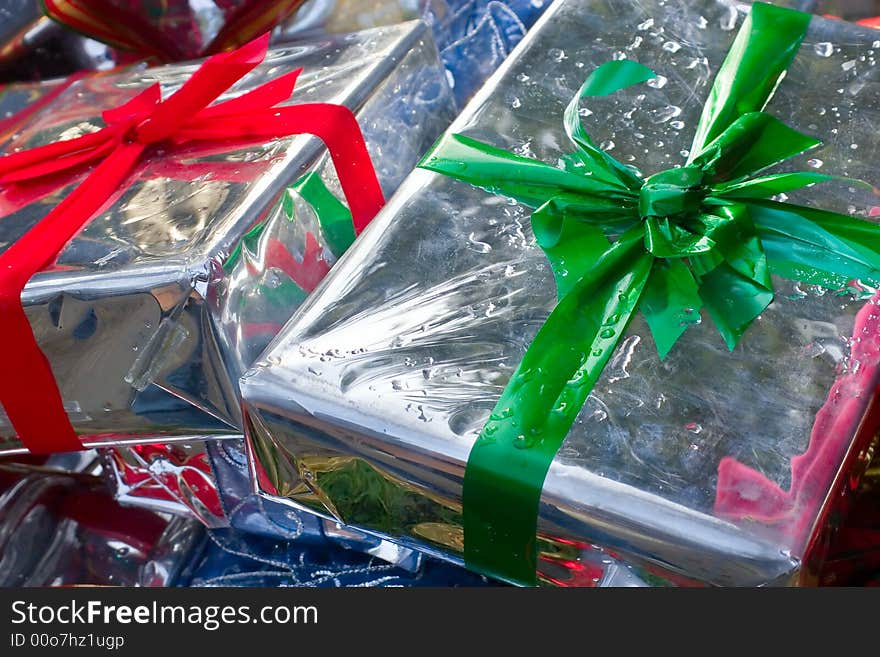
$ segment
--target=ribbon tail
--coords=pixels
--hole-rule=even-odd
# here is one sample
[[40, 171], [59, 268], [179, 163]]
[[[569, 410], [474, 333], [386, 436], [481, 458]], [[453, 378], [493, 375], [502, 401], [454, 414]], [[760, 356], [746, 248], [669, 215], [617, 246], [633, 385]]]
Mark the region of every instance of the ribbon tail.
[[39, 348], [21, 302], [21, 294], [26, 284], [36, 272], [50, 265], [68, 242], [126, 179], [144, 148], [138, 143], [121, 147], [102, 162], [82, 184], [77, 187], [41, 221], [9, 247], [0, 257], [0, 312], [5, 320], [0, 325], [0, 346], [3, 350], [2, 357], [16, 375], [0, 377], [0, 401], [20, 440], [33, 453], [48, 453], [83, 449], [65, 412], [61, 395], [49, 362]]
[[154, 143], [174, 135], [180, 128], [262, 62], [267, 52], [269, 37], [268, 33], [234, 51], [215, 55], [204, 62], [178, 90], [157, 106], [149, 118], [137, 127], [138, 140], [145, 143]]
[[662, 361], [688, 327], [700, 321], [699, 309], [702, 305], [697, 284], [691, 272], [681, 259], [668, 260], [656, 259], [640, 304], [640, 308], [654, 340], [659, 357]]
[[555, 167], [539, 160], [520, 156], [460, 134], [443, 137], [423, 159], [418, 166], [514, 199], [522, 204], [537, 208], [549, 199], [563, 200], [583, 206], [590, 216], [596, 217], [597, 209], [602, 211], [602, 217], [619, 215], [621, 204], [633, 208], [638, 200], [633, 192], [624, 188], [616, 181], [612, 184], [593, 175]]
[[749, 200], [743, 202], [748, 208], [775, 274], [788, 278], [832, 288], [858, 278], [874, 286], [880, 285], [880, 226], [860, 219], [823, 210], [761, 200]]
[[697, 127], [688, 162], [689, 165], [703, 152], [704, 148], [744, 113], [761, 111], [772, 95], [778, 83], [795, 56], [810, 24], [811, 14], [757, 2], [752, 6], [729, 52], [717, 74]]
[[550, 464], [633, 316], [652, 267], [653, 257], [644, 251], [641, 227], [633, 228], [618, 240], [557, 305], [529, 347], [469, 454], [463, 485], [465, 560], [468, 567], [514, 583], [534, 584], [536, 579], [537, 551], [536, 527], [541, 493]]
[[50, 174], [97, 159], [96, 151], [110, 143], [110, 137], [105, 129], [100, 131], [72, 139], [52, 143], [0, 157], [0, 182], [6, 184]]
[[593, 175], [613, 185], [637, 190], [641, 184], [640, 178], [629, 168], [595, 145], [583, 127], [579, 111], [580, 98], [605, 96], [656, 77], [656, 73], [647, 67], [635, 61], [623, 59], [606, 62], [592, 71], [568, 105], [564, 113], [564, 125], [569, 138], [578, 146], [579, 152], [586, 164], [591, 165]]
[[296, 82], [303, 69], [300, 68], [275, 78], [240, 96], [211, 105], [200, 112], [193, 121], [197, 124], [201, 120], [233, 115], [274, 106], [289, 99], [293, 93]]

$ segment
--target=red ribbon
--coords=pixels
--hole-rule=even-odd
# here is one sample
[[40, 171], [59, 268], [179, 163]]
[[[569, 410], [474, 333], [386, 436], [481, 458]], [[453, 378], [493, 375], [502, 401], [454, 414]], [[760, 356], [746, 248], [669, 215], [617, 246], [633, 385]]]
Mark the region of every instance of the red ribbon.
[[36, 341], [21, 302], [21, 292], [34, 274], [52, 264], [69, 240], [112, 198], [156, 144], [169, 149], [233, 139], [259, 141], [298, 134], [316, 135], [326, 144], [353, 217], [355, 232], [359, 234], [385, 202], [356, 118], [348, 108], [330, 104], [309, 104], [274, 107], [291, 96], [299, 70], [288, 73], [233, 99], [208, 106], [264, 60], [268, 44], [268, 34], [234, 51], [215, 55], [204, 62], [178, 91], [162, 101], [159, 84], [149, 87], [129, 101], [102, 114], [107, 127], [93, 133], [0, 157], [0, 189], [51, 181], [58, 187], [86, 165], [95, 165], [90, 174], [46, 216], [0, 255], [0, 355], [6, 373], [0, 377], [0, 401], [20, 440], [31, 453], [50, 453], [83, 449], [63, 407], [61, 396], [49, 363]]

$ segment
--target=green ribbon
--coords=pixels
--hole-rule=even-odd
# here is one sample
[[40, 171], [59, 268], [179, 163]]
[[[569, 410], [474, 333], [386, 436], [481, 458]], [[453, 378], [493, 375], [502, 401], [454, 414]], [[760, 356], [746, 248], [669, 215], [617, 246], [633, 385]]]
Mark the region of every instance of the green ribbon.
[[765, 169], [818, 145], [819, 140], [797, 132], [762, 111], [798, 49], [811, 20], [808, 14], [755, 2], [716, 77], [698, 125], [689, 160], [683, 165], [645, 178], [595, 145], [580, 122], [577, 103], [586, 96], [603, 96], [655, 77], [655, 72], [632, 60], [611, 61], [594, 69], [564, 113], [565, 129], [578, 149], [562, 159], [559, 167], [516, 155], [458, 134], [445, 137], [419, 166], [514, 199], [534, 209], [531, 220], [537, 242], [550, 261], [559, 300], [517, 367], [470, 453], [463, 483], [464, 556], [468, 567], [514, 583], [536, 583], [538, 509], [543, 483], [551, 462], [636, 311], [643, 313], [662, 359], [705, 308], [731, 351], [750, 325], [774, 298], [770, 273], [835, 288], [852, 279], [880, 283], [880, 226], [845, 215], [769, 200], [771, 196], [833, 178], [816, 172], [762, 174]]
[[288, 219], [293, 220], [295, 213], [293, 192], [297, 194], [310, 205], [318, 221], [321, 231], [329, 249], [337, 259], [341, 257], [354, 241], [356, 237], [351, 213], [347, 206], [330, 191], [317, 173], [310, 172], [290, 186], [283, 200], [283, 206]]
[[[287, 221], [293, 222], [296, 216], [295, 199], [297, 195], [310, 206], [315, 215], [324, 240], [336, 260], [349, 248], [356, 238], [352, 215], [348, 207], [331, 192], [316, 172], [309, 172], [285, 189], [282, 197], [281, 208]], [[257, 257], [258, 245], [267, 225], [267, 221], [261, 221], [243, 235], [224, 262], [223, 269], [227, 274], [235, 269], [245, 252]], [[292, 305], [299, 306], [308, 294], [291, 281], [288, 283], [298, 290], [294, 295], [299, 299]], [[291, 306], [289, 300], [286, 305]]]

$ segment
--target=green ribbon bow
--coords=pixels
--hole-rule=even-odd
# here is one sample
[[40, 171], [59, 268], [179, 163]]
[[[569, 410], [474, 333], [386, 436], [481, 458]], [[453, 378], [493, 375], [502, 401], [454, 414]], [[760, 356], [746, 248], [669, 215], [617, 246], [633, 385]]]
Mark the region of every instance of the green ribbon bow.
[[509, 197], [535, 209], [530, 219], [536, 239], [550, 261], [557, 286], [558, 303], [527, 350], [470, 453], [463, 485], [465, 560], [470, 568], [516, 583], [535, 584], [537, 556], [536, 526], [542, 486], [551, 462], [637, 309], [644, 315], [662, 359], [705, 307], [731, 351], [752, 322], [774, 298], [770, 274], [836, 288], [853, 279], [880, 282], [880, 226], [845, 215], [768, 200], [771, 196], [833, 178], [816, 172], [761, 174], [763, 170], [820, 144], [819, 140], [803, 135], [762, 111], [798, 49], [811, 20], [808, 14], [755, 2], [718, 73], [698, 125], [687, 164], [645, 178], [595, 145], [581, 125], [577, 104], [582, 97], [603, 96], [655, 77], [655, 73], [634, 60], [609, 61], [592, 72], [564, 113], [565, 129], [578, 150], [562, 159], [561, 168], [510, 153], [461, 135], [445, 137], [419, 166]]

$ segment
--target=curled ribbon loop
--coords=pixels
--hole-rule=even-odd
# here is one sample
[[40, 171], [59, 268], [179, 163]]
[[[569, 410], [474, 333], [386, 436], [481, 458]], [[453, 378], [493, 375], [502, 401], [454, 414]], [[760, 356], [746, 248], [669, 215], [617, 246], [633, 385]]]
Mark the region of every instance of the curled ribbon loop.
[[632, 60], [611, 61], [594, 69], [564, 113], [565, 130], [578, 149], [562, 158], [561, 168], [506, 152], [458, 134], [445, 138], [420, 166], [513, 198], [534, 208], [531, 220], [536, 239], [550, 262], [557, 285], [558, 302], [527, 350], [470, 453], [463, 485], [465, 559], [469, 567], [513, 582], [534, 583], [537, 557], [536, 524], [542, 488], [550, 464], [636, 311], [642, 312], [662, 359], [705, 308], [731, 350], [774, 297], [770, 273], [829, 287], [840, 286], [853, 278], [880, 284], [880, 226], [853, 217], [769, 200], [774, 195], [833, 178], [816, 172], [764, 174], [763, 170], [820, 144], [761, 111], [794, 57], [809, 26], [809, 14], [755, 2], [718, 74], [698, 125], [690, 157], [683, 167], [660, 172], [645, 178], [595, 145], [581, 123], [577, 105], [584, 96], [603, 96], [655, 77], [654, 71]]
[[114, 195], [136, 170], [151, 147], [162, 142], [172, 148], [187, 145], [211, 145], [224, 140], [263, 140], [298, 134], [312, 134], [322, 139], [327, 145], [351, 213], [355, 232], [359, 234], [385, 202], [356, 118], [347, 108], [326, 104], [309, 104], [274, 107], [292, 94], [299, 71], [291, 72], [233, 99], [210, 105], [264, 60], [268, 45], [268, 34], [234, 51], [210, 57], [171, 97], [162, 101], [159, 85], [150, 86], [122, 106], [103, 112], [106, 127], [96, 132], [0, 157], [0, 187], [4, 193], [23, 184], [43, 183], [42, 194], [68, 183], [88, 165], [95, 165], [88, 175], [68, 196], [0, 256], [0, 357], [15, 375], [0, 376], [0, 401], [21, 442], [33, 453], [48, 453], [83, 449], [68, 418], [51, 368], [35, 339], [21, 303], [21, 292], [34, 274], [52, 264], [67, 243]]

